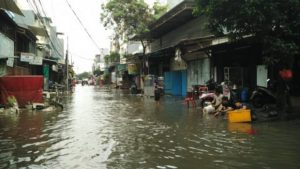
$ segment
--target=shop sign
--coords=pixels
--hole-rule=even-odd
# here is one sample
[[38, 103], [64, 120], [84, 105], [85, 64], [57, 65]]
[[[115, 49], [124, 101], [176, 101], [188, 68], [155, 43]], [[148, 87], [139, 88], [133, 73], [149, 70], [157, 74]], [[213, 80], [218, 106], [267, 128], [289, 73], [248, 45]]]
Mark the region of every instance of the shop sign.
[[34, 65], [42, 65], [43, 61], [43, 58], [41, 57], [33, 57], [33, 58], [29, 63], [29, 64]]
[[117, 66], [117, 70], [121, 72], [121, 71], [125, 71], [126, 69], [126, 64], [118, 64]]
[[20, 61], [21, 60], [23, 62], [31, 62], [34, 58], [34, 54], [30, 53], [21, 53]]
[[7, 61], [7, 66], [12, 67], [13, 67], [14, 63], [14, 58], [8, 58]]
[[138, 74], [138, 69], [136, 64], [129, 64], [128, 67], [128, 74], [133, 75]]

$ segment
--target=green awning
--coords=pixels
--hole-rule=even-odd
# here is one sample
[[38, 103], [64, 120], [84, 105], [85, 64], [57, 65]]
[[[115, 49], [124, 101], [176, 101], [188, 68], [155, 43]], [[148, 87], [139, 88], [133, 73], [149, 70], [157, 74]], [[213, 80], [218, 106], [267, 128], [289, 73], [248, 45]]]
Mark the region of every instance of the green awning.
[[0, 8], [2, 8], [9, 11], [13, 12], [20, 15], [24, 16], [24, 15], [21, 11], [20, 9], [13, 0], [0, 0]]

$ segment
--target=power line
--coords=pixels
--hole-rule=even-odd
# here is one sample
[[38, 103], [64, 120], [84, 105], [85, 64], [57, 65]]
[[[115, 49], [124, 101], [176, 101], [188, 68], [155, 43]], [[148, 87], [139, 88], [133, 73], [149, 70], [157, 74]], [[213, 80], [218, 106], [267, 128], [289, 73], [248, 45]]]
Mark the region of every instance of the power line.
[[40, 0], [38, 0], [39, 3], [41, 7], [42, 11], [46, 17], [47, 16], [48, 16], [46, 13]]
[[34, 8], [30, 0], [27, 0], [27, 2], [31, 7], [36, 15], [37, 11], [36, 13], [37, 9]]
[[87, 58], [79, 55], [72, 52], [70, 52], [71, 54], [81, 59], [87, 60], [90, 61], [94, 61], [94, 59]]
[[72, 7], [68, 1], [69, 0], [65, 0], [71, 10], [79, 22], [81, 26], [82, 26], [84, 30], [87, 34], [91, 40], [98, 49], [100, 52], [101, 50], [101, 49], [97, 44], [96, 42], [92, 37], [85, 26], [84, 26], [82, 22]]

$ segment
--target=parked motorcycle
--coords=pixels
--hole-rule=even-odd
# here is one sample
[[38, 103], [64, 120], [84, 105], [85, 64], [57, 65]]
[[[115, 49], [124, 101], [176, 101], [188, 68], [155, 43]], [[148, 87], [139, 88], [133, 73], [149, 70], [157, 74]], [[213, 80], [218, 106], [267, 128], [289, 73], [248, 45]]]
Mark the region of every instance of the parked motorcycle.
[[253, 92], [250, 98], [250, 100], [252, 104], [255, 108], [261, 108], [265, 105], [276, 104], [276, 100], [277, 100], [276, 96], [275, 87], [275, 83], [268, 79], [267, 82], [268, 80], [267, 85], [268, 83], [267, 87], [257, 86], [257, 87]]

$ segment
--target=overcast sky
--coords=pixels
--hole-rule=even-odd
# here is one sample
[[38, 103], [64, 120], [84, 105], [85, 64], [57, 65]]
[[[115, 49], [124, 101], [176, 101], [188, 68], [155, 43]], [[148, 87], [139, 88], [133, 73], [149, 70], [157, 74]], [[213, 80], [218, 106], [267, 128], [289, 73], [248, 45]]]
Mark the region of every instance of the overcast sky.
[[[41, 0], [42, 3], [47, 15], [52, 18], [53, 22], [57, 27], [57, 31], [65, 33], [65, 37], [68, 36], [69, 40], [69, 50], [71, 55], [74, 62], [75, 73], [80, 73], [86, 71], [91, 71], [94, 55], [100, 52], [97, 48], [89, 38], [66, 3], [66, 0]], [[101, 5], [106, 0], [68, 0], [72, 7], [87, 29], [100, 48], [110, 48], [110, 37], [112, 33], [111, 31], [105, 30], [100, 21]], [[148, 3], [152, 3], [156, 0], [147, 0]]]

